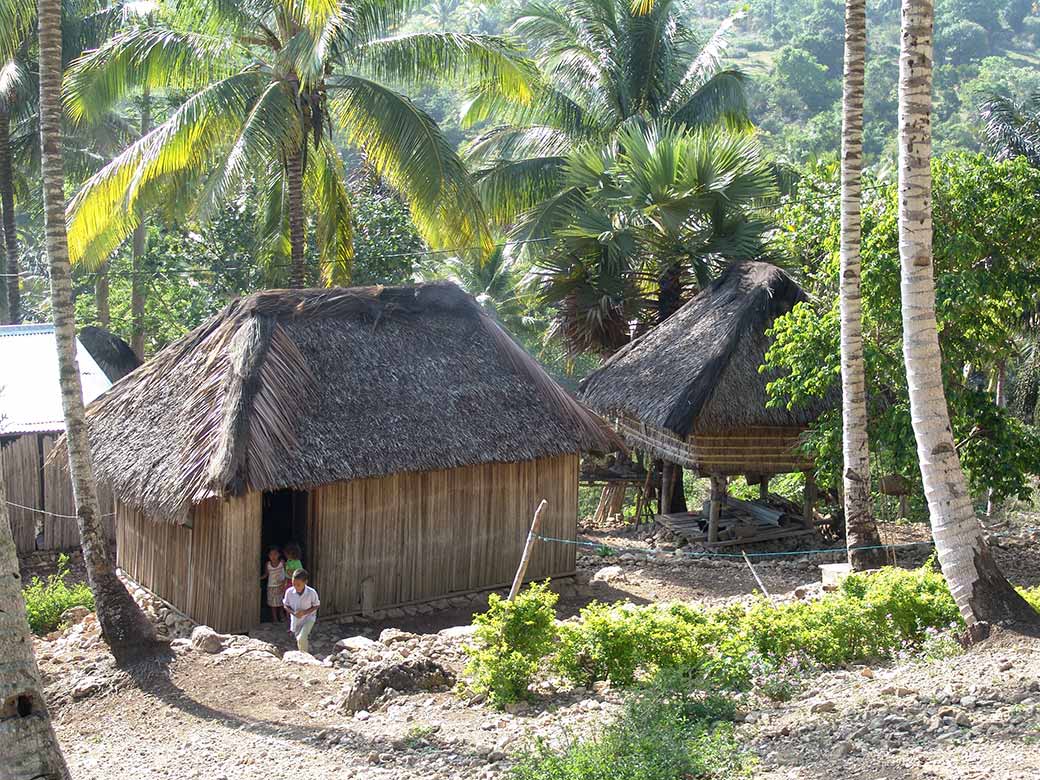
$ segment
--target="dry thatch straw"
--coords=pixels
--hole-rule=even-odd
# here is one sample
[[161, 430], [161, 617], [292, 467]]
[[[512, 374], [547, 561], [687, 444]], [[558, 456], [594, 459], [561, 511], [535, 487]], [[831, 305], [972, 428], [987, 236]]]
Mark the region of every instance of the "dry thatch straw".
[[238, 300], [113, 386], [87, 409], [98, 479], [109, 482], [119, 499], [166, 520], [184, 520], [189, 506], [210, 497], [290, 487], [303, 489], [336, 481], [495, 462], [514, 462], [567, 453], [616, 449], [621, 444], [597, 418], [574, 400], [463, 291], [448, 282], [415, 286], [265, 291]]
[[797, 408], [767, 407], [766, 385], [776, 374], [758, 372], [769, 344], [766, 332], [776, 318], [807, 298], [795, 281], [781, 269], [766, 263], [748, 262], [732, 266], [715, 282], [657, 327], [617, 352], [582, 384], [581, 399], [604, 415], [619, 414], [684, 437], [692, 433], [709, 433], [757, 427], [798, 427], [808, 424], [836, 401], [831, 397]]

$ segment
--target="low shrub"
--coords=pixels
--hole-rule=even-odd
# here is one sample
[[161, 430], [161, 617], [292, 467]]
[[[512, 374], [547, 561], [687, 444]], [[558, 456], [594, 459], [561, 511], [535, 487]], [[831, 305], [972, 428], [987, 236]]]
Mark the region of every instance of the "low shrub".
[[1029, 604], [1040, 613], [1040, 586], [1037, 586], [1031, 589], [1020, 588], [1019, 591]]
[[681, 678], [669, 676], [655, 682], [652, 688], [631, 693], [619, 717], [589, 736], [573, 738], [560, 748], [553, 749], [542, 740], [520, 756], [509, 774], [513, 780], [674, 780], [678, 778], [724, 778], [728, 780], [750, 776], [753, 761], [736, 740], [731, 720], [735, 711], [732, 702], [717, 696], [703, 696], [683, 685]]
[[93, 596], [87, 584], [82, 583], [68, 584], [69, 571], [67, 555], [60, 555], [58, 561], [57, 572], [48, 576], [44, 581], [35, 576], [23, 590], [27, 616], [30, 628], [36, 635], [44, 635], [60, 627], [62, 614], [71, 607], [84, 606], [93, 611], [94, 607]]
[[475, 642], [465, 648], [470, 660], [465, 669], [473, 690], [486, 694], [492, 704], [499, 706], [527, 697], [529, 685], [542, 659], [550, 652], [556, 635], [555, 622], [555, 606], [558, 598], [546, 582], [532, 584], [518, 594], [515, 600], [511, 602], [495, 594], [490, 595], [488, 611], [473, 618], [476, 625]]

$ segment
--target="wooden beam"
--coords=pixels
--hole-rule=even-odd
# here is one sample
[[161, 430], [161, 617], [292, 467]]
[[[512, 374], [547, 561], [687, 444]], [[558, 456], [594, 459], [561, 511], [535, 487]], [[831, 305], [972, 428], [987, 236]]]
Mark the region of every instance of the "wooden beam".
[[803, 515], [803, 519], [807, 526], [812, 526], [814, 519], [814, 509], [817, 499], [817, 488], [814, 471], [805, 472], [804, 502]]
[[726, 489], [726, 482], [725, 477], [715, 475], [710, 476], [710, 496], [709, 517], [708, 540], [710, 544], [718, 541], [719, 522], [721, 511], [721, 504], [725, 497]]

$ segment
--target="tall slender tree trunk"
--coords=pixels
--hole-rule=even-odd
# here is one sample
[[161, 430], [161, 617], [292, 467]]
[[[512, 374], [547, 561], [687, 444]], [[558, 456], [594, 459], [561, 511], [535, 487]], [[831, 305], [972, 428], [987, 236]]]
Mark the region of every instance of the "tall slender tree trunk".
[[9, 114], [4, 110], [0, 110], [0, 209], [2, 216], [5, 255], [6, 259], [7, 320], [14, 325], [21, 322], [21, 308], [19, 278], [19, 253], [15, 222], [14, 203], [13, 174], [9, 134], [10, 122]]
[[[672, 262], [663, 269], [658, 278], [657, 324], [664, 322], [682, 306], [682, 266], [677, 262]], [[683, 513], [688, 511], [684, 488], [684, 478], [682, 465], [665, 462], [662, 469], [663, 478], [662, 491], [662, 511], [666, 513]]]
[[841, 177], [840, 301], [843, 440], [843, 490], [848, 559], [854, 570], [861, 570], [882, 564], [883, 558], [878, 531], [871, 515], [868, 432], [862, 325], [861, 282], [861, 197], [864, 79], [866, 48], [866, 0], [846, 0]]
[[[145, 360], [145, 326], [144, 321], [146, 294], [146, 280], [144, 268], [144, 259], [147, 246], [147, 238], [148, 226], [146, 218], [142, 217], [132, 236], [131, 278], [131, 347], [139, 360]], [[146, 89], [142, 97], [140, 136], [146, 135], [151, 130], [151, 112], [150, 95]]]
[[294, 288], [303, 288], [306, 283], [303, 196], [303, 152], [301, 148], [290, 155], [287, 161], [287, 175], [291, 256], [291, 271], [290, 286]]
[[[995, 402], [998, 408], [1005, 408], [1007, 404], [1006, 393], [1006, 361], [1001, 359], [997, 367], [995, 381]], [[998, 509], [994, 500], [994, 492], [992, 488], [987, 491], [987, 500], [986, 515], [987, 519], [992, 518]]]
[[61, 26], [61, 0], [39, 0], [38, 28], [40, 89], [41, 171], [43, 185], [45, 241], [51, 280], [51, 298], [68, 453], [81, 544], [90, 587], [94, 595], [102, 635], [118, 658], [144, 640], [152, 638], [150, 625], [117, 576], [109, 556], [103, 531], [90, 452], [76, 349], [73, 299], [65, 220], [64, 175], [61, 142], [62, 97]]
[[44, 780], [58, 780], [68, 777], [68, 771], [53, 729], [44, 698], [21, 590], [22, 586], [15, 544], [9, 522], [4, 481], [0, 479], [0, 752], [3, 756], [0, 776], [16, 778], [40, 778]]
[[931, 111], [933, 0], [902, 0], [902, 15], [899, 94], [899, 238], [904, 352], [912, 420], [933, 535], [942, 570], [962, 615], [974, 632], [979, 633], [979, 623], [1027, 623], [1040, 626], [1040, 617], [1002, 576], [982, 536], [955, 446], [944, 392], [935, 309], [935, 287], [932, 257], [931, 174]]

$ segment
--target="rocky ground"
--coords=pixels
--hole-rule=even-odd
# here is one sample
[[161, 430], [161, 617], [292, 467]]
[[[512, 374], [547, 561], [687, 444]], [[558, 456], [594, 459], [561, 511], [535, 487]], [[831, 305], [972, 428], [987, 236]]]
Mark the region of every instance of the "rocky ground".
[[[248, 637], [228, 637], [190, 624], [142, 591], [136, 595], [171, 638], [170, 653], [126, 669], [117, 669], [101, 643], [93, 615], [72, 615], [73, 627], [36, 645], [55, 721], [74, 778], [193, 778], [241, 780], [287, 774], [316, 778], [489, 778], [505, 776], [513, 752], [537, 736], [554, 742], [603, 722], [620, 706], [621, 696], [610, 689], [575, 690], [553, 679], [542, 680], [534, 703], [500, 713], [451, 687], [462, 671], [471, 614], [486, 605], [486, 598], [444, 603], [441, 609], [368, 622], [322, 620], [312, 636], [313, 657], [297, 654], [283, 626], [262, 625]], [[967, 653], [936, 661], [908, 658], [887, 666], [859, 667], [815, 675], [792, 701], [777, 704], [753, 693], [742, 702], [737, 733], [758, 761], [755, 777], [765, 780], [824, 778], [1040, 778], [1040, 642], [1001, 634]], [[708, 605], [747, 599], [758, 585], [743, 560], [689, 558], [668, 539], [639, 532], [598, 531], [588, 537], [613, 548], [613, 555], [581, 554], [577, 579], [559, 582], [561, 619], [574, 614], [591, 599], [645, 602], [677, 599]], [[755, 560], [755, 573], [775, 599], [803, 598], [819, 590], [818, 556], [790, 555], [777, 560]], [[1017, 584], [1040, 583], [1040, 553], [1027, 533], [1001, 537], [996, 557]], [[922, 560], [927, 550], [901, 555], [900, 563]]]

